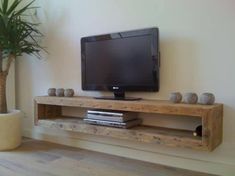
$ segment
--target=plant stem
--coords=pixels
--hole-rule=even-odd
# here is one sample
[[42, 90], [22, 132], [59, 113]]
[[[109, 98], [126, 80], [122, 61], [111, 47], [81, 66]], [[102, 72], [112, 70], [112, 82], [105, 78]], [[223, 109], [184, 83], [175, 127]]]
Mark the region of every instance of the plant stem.
[[0, 72], [2, 72], [2, 68], [3, 62], [2, 50], [0, 48]]
[[11, 54], [10, 54], [7, 59], [6, 71], [5, 69], [4, 73], [5, 71], [7, 76], [8, 75], [11, 64], [15, 58], [15, 55]]
[[7, 109], [6, 94], [6, 82], [7, 76], [6, 72], [0, 72], [0, 113], [7, 113]]

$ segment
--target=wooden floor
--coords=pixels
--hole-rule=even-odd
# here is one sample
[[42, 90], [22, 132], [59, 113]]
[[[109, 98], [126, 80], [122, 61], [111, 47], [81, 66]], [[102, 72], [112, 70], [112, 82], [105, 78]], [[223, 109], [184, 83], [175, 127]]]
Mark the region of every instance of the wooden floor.
[[25, 139], [21, 147], [16, 150], [9, 152], [0, 152], [0, 176], [210, 176], [207, 174], [197, 173], [195, 172], [158, 165], [140, 161], [94, 152], [86, 150], [69, 147], [45, 142], [28, 139]]

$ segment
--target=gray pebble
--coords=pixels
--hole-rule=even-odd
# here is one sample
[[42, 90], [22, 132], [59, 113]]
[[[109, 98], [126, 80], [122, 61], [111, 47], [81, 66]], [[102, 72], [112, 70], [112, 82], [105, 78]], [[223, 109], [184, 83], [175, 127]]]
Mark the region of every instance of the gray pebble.
[[61, 97], [65, 96], [64, 95], [64, 89], [63, 88], [60, 88], [56, 89], [56, 96]]
[[196, 93], [190, 93], [192, 92], [184, 94], [183, 102], [189, 104], [196, 104], [198, 100], [198, 97]]
[[56, 96], [56, 88], [49, 88], [48, 91], [48, 95], [51, 96]]
[[64, 94], [64, 96], [69, 97], [73, 97], [74, 95], [74, 90], [72, 89], [65, 89]]
[[199, 101], [199, 103], [202, 104], [206, 105], [210, 105], [214, 104], [215, 100], [215, 98], [214, 94], [210, 93], [204, 93], [200, 96]]
[[170, 95], [169, 100], [174, 103], [180, 103], [182, 99], [182, 96], [180, 92], [174, 92], [170, 93]]

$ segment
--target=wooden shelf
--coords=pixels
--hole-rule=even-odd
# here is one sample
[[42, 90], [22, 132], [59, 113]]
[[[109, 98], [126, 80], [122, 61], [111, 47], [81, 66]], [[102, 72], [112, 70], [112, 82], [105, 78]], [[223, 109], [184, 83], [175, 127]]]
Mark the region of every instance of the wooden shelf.
[[168, 101], [160, 100], [146, 100], [132, 101], [110, 100], [104, 100], [96, 99], [89, 97], [54, 97], [44, 96], [40, 96], [35, 98], [35, 101], [39, 104], [56, 105], [63, 106], [67, 106], [87, 108], [101, 109], [112, 110], [129, 111], [136, 112], [153, 113], [174, 115], [197, 116], [202, 116], [204, 112], [208, 112], [207, 111], [215, 108], [219, 108], [223, 105], [219, 104], [211, 105], [204, 106], [206, 105], [201, 105], [179, 104], [175, 104]]
[[[65, 130], [95, 135], [106, 136], [121, 139], [151, 143], [162, 144], [174, 147], [181, 147], [211, 151], [219, 145], [222, 141], [222, 124], [223, 104], [207, 105], [172, 104], [168, 101], [154, 100], [126, 101], [104, 100], [99, 100], [87, 97], [74, 97], [70, 98], [64, 97], [55, 97], [41, 96], [35, 98], [35, 124], [41, 126], [49, 128]], [[80, 118], [67, 118], [62, 116], [62, 107], [64, 106], [96, 109], [115, 110], [150, 113], [173, 115], [179, 116], [182, 115], [190, 117], [196, 117], [201, 118], [203, 129], [203, 137], [194, 137], [191, 131], [176, 129], [172, 129], [160, 127], [140, 126], [129, 129], [123, 129], [86, 124]]]
[[[120, 139], [151, 143], [162, 144], [169, 146], [190, 147], [194, 145], [200, 149], [203, 147], [202, 144], [201, 137], [195, 137], [192, 135], [193, 131], [172, 129], [159, 127], [139, 126], [129, 129], [123, 129], [103, 126], [93, 125], [88, 124], [84, 123], [82, 119], [78, 118], [61, 117], [59, 118], [39, 120], [37, 125], [54, 129], [60, 129], [64, 130], [84, 133], [88, 134], [112, 137]], [[185, 140], [187, 142], [185, 145]]]

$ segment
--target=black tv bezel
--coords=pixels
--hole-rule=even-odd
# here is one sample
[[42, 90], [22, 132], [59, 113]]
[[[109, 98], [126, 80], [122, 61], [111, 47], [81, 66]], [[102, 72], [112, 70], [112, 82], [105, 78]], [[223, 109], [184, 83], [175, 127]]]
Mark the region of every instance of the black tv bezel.
[[[134, 91], [144, 91], [155, 92], [159, 91], [159, 87], [160, 80], [159, 82], [160, 74], [159, 70], [160, 66], [160, 62], [159, 41], [159, 29], [156, 27], [152, 28], [150, 28], [137, 30], [127, 31], [114, 33], [99, 35], [84, 37], [81, 38], [81, 60], [82, 86], [82, 90], [107, 91], [117, 92]], [[120, 38], [144, 36], [145, 35], [151, 35], [152, 37], [152, 57], [155, 61], [155, 65], [152, 66], [155, 68], [153, 68], [156, 73], [155, 75], [154, 73], [154, 80], [155, 80], [153, 84], [148, 86], [144, 86], [140, 85], [141, 86], [131, 85], [103, 85], [89, 84], [89, 86], [86, 82], [86, 57], [85, 53], [86, 51], [85, 44], [88, 42], [93, 42], [107, 40], [111, 40]], [[118, 86], [118, 90], [114, 89]]]

